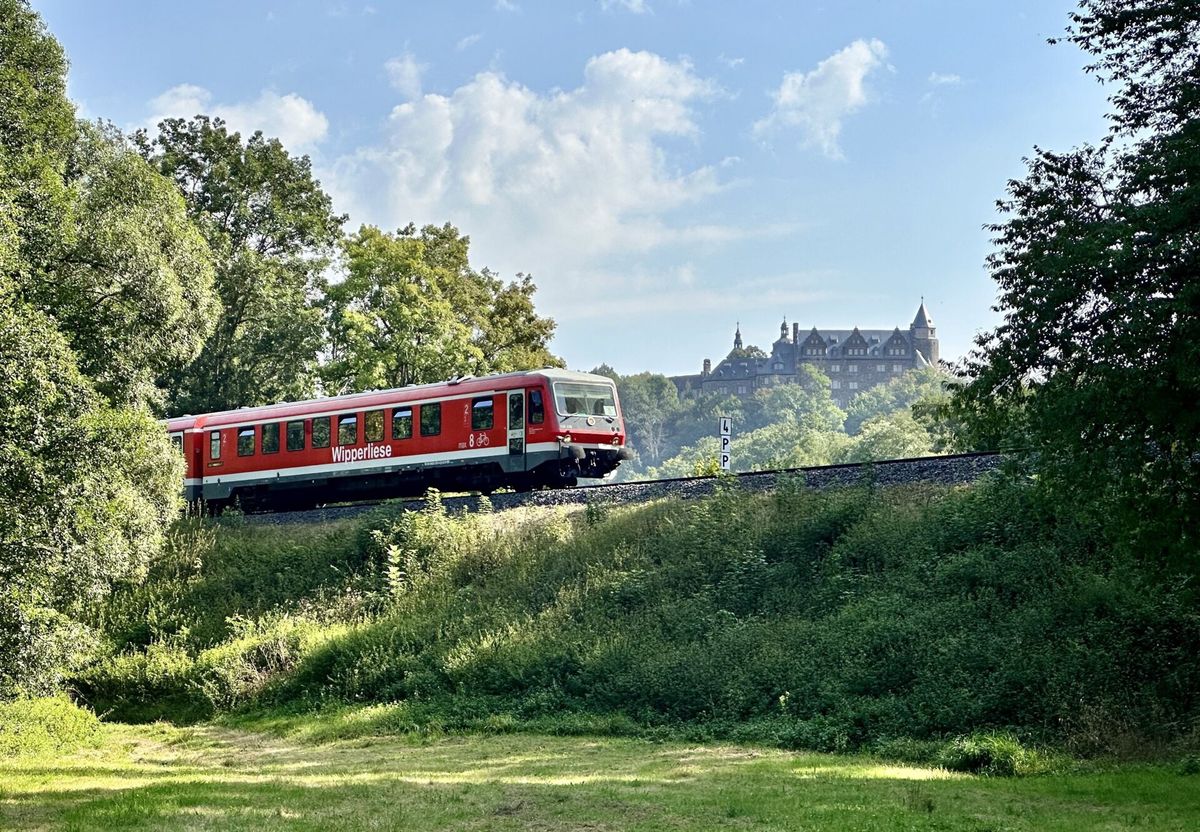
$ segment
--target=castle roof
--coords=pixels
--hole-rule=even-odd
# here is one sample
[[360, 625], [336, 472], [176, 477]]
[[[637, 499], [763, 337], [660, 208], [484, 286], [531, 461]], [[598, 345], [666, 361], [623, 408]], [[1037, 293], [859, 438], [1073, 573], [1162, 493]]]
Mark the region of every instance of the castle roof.
[[922, 299], [911, 328], [928, 328], [932, 326], [932, 321], [928, 314], [927, 309]]
[[869, 348], [881, 347], [896, 334], [896, 330], [874, 329], [850, 329], [822, 330], [814, 328], [808, 337], [811, 338], [813, 334], [818, 335], [831, 350], [832, 355], [856, 332], [866, 341]]

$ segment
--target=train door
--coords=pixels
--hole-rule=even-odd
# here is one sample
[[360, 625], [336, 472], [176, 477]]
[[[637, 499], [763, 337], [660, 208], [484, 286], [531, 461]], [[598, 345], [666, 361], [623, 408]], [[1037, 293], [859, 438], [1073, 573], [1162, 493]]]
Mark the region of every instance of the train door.
[[508, 447], [510, 456], [516, 464], [516, 470], [525, 470], [525, 437], [524, 390], [508, 392]]
[[191, 457], [187, 462], [187, 476], [192, 477], [197, 479], [197, 484], [199, 484], [199, 479], [204, 476], [204, 466], [202, 457], [204, 432], [193, 432], [189, 434], [191, 439], [190, 446]]

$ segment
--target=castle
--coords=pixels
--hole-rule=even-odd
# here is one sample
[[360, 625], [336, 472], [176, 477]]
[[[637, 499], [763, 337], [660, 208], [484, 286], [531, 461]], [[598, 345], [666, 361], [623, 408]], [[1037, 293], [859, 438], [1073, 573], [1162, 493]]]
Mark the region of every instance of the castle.
[[769, 357], [749, 352], [744, 348], [739, 324], [735, 333], [732, 351], [714, 368], [710, 360], [705, 358], [701, 374], [671, 377], [682, 397], [713, 393], [747, 395], [758, 389], [795, 382], [801, 364], [812, 365], [830, 378], [832, 398], [844, 408], [855, 395], [898, 376], [911, 369], [938, 365], [939, 347], [933, 323], [922, 300], [914, 319], [905, 332], [898, 327], [891, 330], [818, 330], [815, 326], [802, 340], [799, 324], [792, 323], [790, 337], [786, 318], [781, 326], [779, 339], [773, 343]]

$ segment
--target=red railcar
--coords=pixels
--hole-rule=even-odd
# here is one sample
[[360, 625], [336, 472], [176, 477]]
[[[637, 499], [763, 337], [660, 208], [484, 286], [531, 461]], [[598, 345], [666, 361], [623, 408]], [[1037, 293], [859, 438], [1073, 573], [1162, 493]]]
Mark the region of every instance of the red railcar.
[[525, 489], [546, 485], [571, 485], [580, 477], [604, 477], [631, 456], [615, 388], [610, 378], [552, 368], [250, 408], [168, 420], [167, 428], [186, 459], [184, 491], [188, 499], [219, 506], [236, 501], [247, 507], [296, 507], [363, 498], [419, 495], [429, 488], [490, 491], [502, 486]]

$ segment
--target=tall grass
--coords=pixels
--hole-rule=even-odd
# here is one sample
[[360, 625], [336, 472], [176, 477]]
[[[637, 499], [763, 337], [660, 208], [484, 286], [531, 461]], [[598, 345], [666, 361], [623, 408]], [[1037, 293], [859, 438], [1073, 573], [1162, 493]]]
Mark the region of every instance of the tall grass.
[[[128, 638], [130, 615], [108, 614], [115, 652], [78, 680], [87, 700], [126, 718], [205, 714], [232, 709], [402, 702], [404, 724], [505, 729], [527, 725], [568, 733], [581, 724], [730, 737], [824, 750], [880, 748], [960, 737], [962, 766], [986, 752], [1036, 767], [1004, 742], [1054, 742], [1088, 754], [1177, 741], [1198, 725], [1200, 622], [1190, 584], [1118, 556], [1093, 529], [1040, 503], [1035, 488], [1020, 482], [999, 480], [968, 488], [851, 489], [817, 494], [784, 482], [773, 495], [747, 495], [730, 486], [709, 499], [621, 508], [549, 509], [450, 518], [436, 502], [419, 514], [378, 513], [362, 522], [320, 531], [219, 529], [205, 550], [210, 562], [244, 551], [258, 553], [236, 568], [224, 562], [170, 578], [179, 626], [145, 641]], [[219, 625], [212, 609], [193, 610], [194, 599], [223, 597], [229, 584], [256, 589], [233, 591]], [[167, 597], [151, 583], [114, 602]], [[297, 550], [310, 575], [290, 575]], [[321, 546], [336, 569], [322, 571]]]

